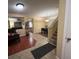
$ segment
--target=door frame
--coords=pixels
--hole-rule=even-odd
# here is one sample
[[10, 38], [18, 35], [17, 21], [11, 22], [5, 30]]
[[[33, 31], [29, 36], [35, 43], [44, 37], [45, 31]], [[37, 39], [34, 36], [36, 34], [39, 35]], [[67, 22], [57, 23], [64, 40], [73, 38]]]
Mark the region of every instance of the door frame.
[[[58, 21], [58, 25], [57, 38], [57, 44], [56, 55], [57, 59], [64, 59], [65, 45], [67, 41], [66, 42], [65, 34], [66, 36], [65, 32], [66, 28], [64, 27], [66, 26], [65, 23], [66, 17], [66, 13], [68, 8], [67, 8], [70, 2], [67, 0], [59, 0], [59, 10]], [[67, 4], [68, 4], [68, 5], [67, 6]]]

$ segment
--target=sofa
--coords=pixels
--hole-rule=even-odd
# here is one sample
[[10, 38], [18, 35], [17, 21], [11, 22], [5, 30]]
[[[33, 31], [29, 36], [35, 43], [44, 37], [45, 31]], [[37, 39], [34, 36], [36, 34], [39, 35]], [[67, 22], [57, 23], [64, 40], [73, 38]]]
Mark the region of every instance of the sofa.
[[12, 29], [8, 29], [8, 43], [9, 45], [13, 43], [18, 42], [20, 41], [20, 37], [19, 34], [16, 33], [16, 29], [14, 28], [10, 28]]
[[21, 36], [19, 37], [24, 36], [26, 35], [26, 30], [24, 29], [16, 29], [16, 33], [17, 33]]

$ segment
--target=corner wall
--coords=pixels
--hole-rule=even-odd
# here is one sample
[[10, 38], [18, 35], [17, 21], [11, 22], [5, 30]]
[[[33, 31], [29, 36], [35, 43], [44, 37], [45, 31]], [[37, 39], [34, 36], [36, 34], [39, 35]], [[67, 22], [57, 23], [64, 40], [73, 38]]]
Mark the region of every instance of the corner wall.
[[57, 45], [56, 54], [58, 58], [59, 56], [59, 59], [61, 59], [62, 49], [62, 42], [64, 38], [63, 36], [64, 34], [64, 24], [65, 12], [65, 0], [60, 0], [59, 3], [59, 10], [58, 23], [58, 32], [57, 36], [58, 34], [57, 41]]

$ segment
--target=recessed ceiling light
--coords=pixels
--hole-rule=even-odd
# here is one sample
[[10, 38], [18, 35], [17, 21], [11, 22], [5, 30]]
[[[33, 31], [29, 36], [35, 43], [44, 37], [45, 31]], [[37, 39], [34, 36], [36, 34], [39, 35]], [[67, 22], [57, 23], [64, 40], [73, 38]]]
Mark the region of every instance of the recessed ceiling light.
[[18, 9], [23, 9], [24, 8], [24, 4], [20, 3], [17, 3], [16, 6]]
[[49, 22], [49, 20], [45, 20], [45, 22]]

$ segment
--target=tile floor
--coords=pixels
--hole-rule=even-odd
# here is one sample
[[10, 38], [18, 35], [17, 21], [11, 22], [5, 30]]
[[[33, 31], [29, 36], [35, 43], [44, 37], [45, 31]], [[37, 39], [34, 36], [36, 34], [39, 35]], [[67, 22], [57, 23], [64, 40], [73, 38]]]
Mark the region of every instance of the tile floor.
[[[34, 34], [30, 33], [30, 39], [34, 38], [37, 42], [35, 46], [31, 48], [27, 49], [24, 50], [13, 55], [11, 55], [7, 58], [10, 59], [34, 59], [34, 58], [31, 52], [32, 50], [41, 46], [43, 46], [43, 45], [48, 43], [48, 39], [45, 37], [39, 34]], [[53, 50], [41, 58], [42, 59], [56, 59], [55, 54], [55, 49]]]

